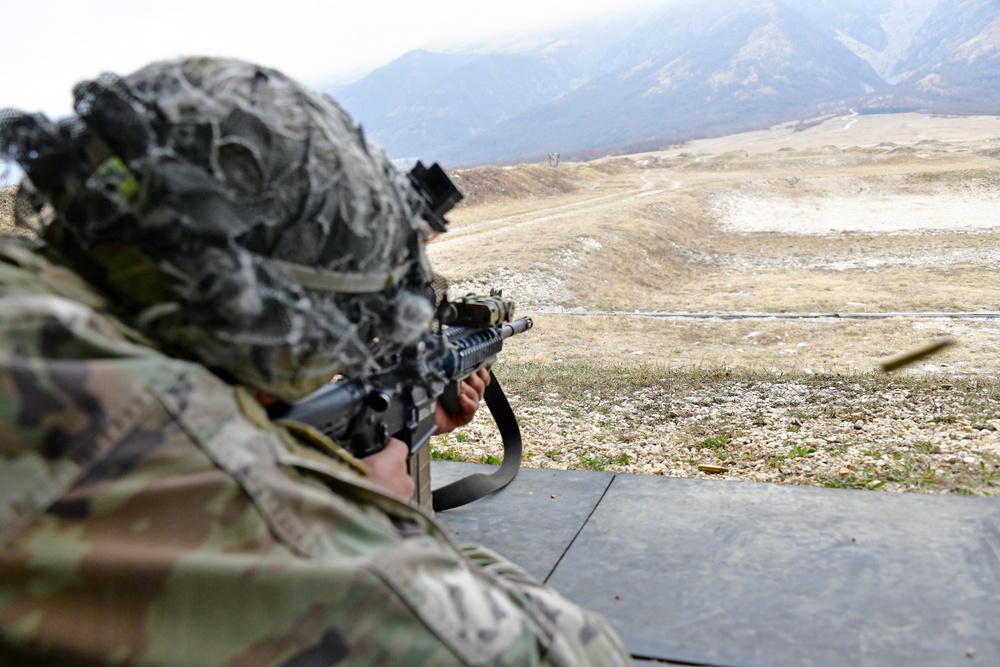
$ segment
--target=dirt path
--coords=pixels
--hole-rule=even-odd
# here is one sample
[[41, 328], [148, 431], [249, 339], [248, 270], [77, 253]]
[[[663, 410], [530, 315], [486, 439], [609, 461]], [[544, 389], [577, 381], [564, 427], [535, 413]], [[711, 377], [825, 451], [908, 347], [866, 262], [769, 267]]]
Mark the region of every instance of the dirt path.
[[592, 195], [582, 193], [567, 201], [551, 202], [543, 200], [532, 210], [494, 217], [474, 217], [470, 220], [467, 216], [462, 216], [461, 222], [454, 222], [448, 233], [435, 241], [434, 250], [435, 254], [442, 254], [453, 248], [466, 249], [477, 244], [490, 243], [493, 238], [510, 236], [525, 228], [552, 224], [569, 218], [592, 217], [602, 212], [619, 210], [648, 198], [658, 197], [681, 187], [681, 182], [669, 179], [669, 187], [661, 187], [662, 175], [645, 172], [630, 173], [628, 179], [620, 179], [609, 186], [619, 190], [608, 194]]

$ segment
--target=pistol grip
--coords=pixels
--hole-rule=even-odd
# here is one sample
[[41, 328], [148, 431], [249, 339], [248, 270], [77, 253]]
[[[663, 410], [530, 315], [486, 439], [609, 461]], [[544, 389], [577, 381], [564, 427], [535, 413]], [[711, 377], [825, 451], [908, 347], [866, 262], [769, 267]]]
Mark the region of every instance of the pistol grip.
[[460, 381], [452, 381], [446, 387], [444, 391], [438, 399], [438, 401], [444, 408], [447, 412], [455, 414], [463, 412], [459, 401], [461, 393]]

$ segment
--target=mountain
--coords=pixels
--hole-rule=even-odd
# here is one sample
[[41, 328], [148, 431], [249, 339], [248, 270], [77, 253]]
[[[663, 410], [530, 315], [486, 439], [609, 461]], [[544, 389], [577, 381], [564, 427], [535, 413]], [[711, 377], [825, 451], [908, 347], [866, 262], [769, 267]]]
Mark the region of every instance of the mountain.
[[813, 0], [807, 3], [778, 0], [675, 0], [651, 14], [527, 39], [521, 44], [485, 53], [446, 53], [411, 52], [336, 93], [336, 98], [392, 156], [438, 160], [449, 166], [543, 160], [550, 151], [577, 158], [664, 147], [692, 138], [721, 135], [855, 108], [861, 111], [925, 110], [937, 113], [998, 113], [1000, 102], [1000, 8], [994, 0]]
[[425, 155], [427, 146], [444, 146], [466, 137], [482, 133], [531, 108], [542, 104], [569, 88], [573, 77], [572, 71], [558, 63], [528, 55], [489, 54], [471, 58], [467, 56], [445, 56], [423, 52], [411, 52], [394, 63], [341, 92], [337, 99], [359, 120], [374, 119], [365, 125], [371, 136], [398, 157]]
[[447, 54], [413, 51], [382, 67], [355, 83], [331, 93], [365, 128], [367, 134], [399, 158], [435, 159], [438, 149], [489, 131], [508, 120], [570, 92], [602, 71], [609, 53], [615, 53], [621, 40], [634, 28], [628, 21], [596, 26], [584, 26], [555, 35], [534, 37], [494, 52], [479, 54]]
[[[939, 4], [924, 25], [915, 43], [898, 66], [910, 72], [892, 93], [889, 103], [940, 113], [969, 114], [994, 114], [1000, 112], [1000, 11], [995, 0], [949, 0]], [[876, 100], [871, 106], [877, 110], [880, 105]]]

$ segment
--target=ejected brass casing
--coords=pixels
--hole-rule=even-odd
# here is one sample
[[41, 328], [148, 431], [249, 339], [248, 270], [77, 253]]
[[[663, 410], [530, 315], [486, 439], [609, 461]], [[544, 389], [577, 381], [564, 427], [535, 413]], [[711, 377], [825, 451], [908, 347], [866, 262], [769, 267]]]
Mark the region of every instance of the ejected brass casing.
[[914, 349], [887, 358], [878, 363], [881, 370], [888, 373], [897, 370], [913, 363], [938, 352], [956, 343], [955, 339], [948, 337], [941, 337], [936, 340]]

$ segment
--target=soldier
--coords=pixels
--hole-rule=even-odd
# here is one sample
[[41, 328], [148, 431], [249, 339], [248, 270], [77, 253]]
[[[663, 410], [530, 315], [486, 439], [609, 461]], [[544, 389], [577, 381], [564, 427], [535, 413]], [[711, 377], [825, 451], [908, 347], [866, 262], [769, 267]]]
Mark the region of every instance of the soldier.
[[[22, 222], [34, 225], [40, 240], [0, 236], [0, 664], [80, 665], [619, 665], [630, 661], [619, 640], [599, 617], [568, 602], [511, 564], [482, 549], [457, 549], [429, 514], [405, 500], [413, 486], [404, 472], [406, 446], [394, 441], [378, 455], [360, 461], [315, 431], [287, 429], [268, 420], [258, 396], [297, 400], [339, 373], [350, 376], [374, 371], [386, 352], [428, 336], [435, 312], [426, 290], [430, 275], [415, 192], [332, 100], [308, 90], [276, 71], [234, 60], [192, 58], [155, 63], [125, 77], [106, 75], [75, 87], [75, 116], [59, 121], [8, 110], [0, 113], [0, 151], [17, 160], [27, 175], [19, 196]], [[483, 377], [464, 387], [463, 413], [438, 417], [444, 429], [469, 421], [482, 394]]]

